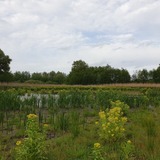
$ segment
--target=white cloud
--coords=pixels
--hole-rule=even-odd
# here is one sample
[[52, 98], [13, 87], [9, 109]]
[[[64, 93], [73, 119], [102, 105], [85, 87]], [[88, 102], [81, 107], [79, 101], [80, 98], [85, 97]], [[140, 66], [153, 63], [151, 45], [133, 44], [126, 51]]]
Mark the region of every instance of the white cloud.
[[11, 71], [22, 70], [27, 70], [31, 72], [38, 71], [48, 71], [53, 70], [58, 71], [69, 72], [73, 61], [80, 59], [84, 60], [91, 65], [102, 65], [109, 64], [118, 67], [124, 67], [133, 70], [140, 67], [156, 66], [159, 64], [158, 59], [160, 59], [159, 50], [160, 52], [160, 21], [159, 17], [160, 13], [160, 0], [86, 0], [59, 0], [29, 0], [25, 1], [19, 0], [0, 0], [0, 47], [5, 53], [10, 55], [13, 60], [11, 66]]

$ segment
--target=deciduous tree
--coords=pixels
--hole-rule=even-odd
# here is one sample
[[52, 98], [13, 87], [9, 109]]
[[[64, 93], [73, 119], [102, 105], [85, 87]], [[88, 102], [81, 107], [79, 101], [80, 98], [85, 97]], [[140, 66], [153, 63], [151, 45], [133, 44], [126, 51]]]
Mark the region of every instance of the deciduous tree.
[[2, 73], [9, 72], [10, 68], [10, 65], [9, 67], [11, 60], [9, 56], [4, 54], [4, 53], [0, 48], [0, 75]]

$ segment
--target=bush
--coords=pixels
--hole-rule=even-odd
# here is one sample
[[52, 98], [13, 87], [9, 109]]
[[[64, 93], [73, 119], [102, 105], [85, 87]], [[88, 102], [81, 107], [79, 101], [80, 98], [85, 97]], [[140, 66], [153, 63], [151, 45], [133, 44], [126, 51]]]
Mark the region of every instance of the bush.
[[43, 84], [43, 82], [38, 80], [27, 80], [29, 81], [25, 81], [25, 83], [32, 84]]
[[45, 124], [43, 132], [40, 132], [38, 123], [38, 119], [37, 115], [33, 114], [30, 114], [26, 117], [28, 117], [27, 121], [26, 136], [28, 138], [24, 138], [22, 141], [20, 140], [16, 142], [16, 146], [15, 150], [16, 152], [15, 159], [18, 160], [47, 160], [46, 155], [46, 142], [45, 144], [46, 136], [46, 128], [45, 130], [46, 125]]

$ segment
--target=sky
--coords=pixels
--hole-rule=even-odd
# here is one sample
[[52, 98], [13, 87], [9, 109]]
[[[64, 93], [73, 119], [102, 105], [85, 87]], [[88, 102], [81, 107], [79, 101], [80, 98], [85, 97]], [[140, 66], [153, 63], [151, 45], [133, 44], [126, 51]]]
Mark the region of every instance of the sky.
[[126, 68], [130, 73], [134, 73], [137, 70], [145, 68], [149, 70], [157, 68], [160, 62], [160, 0], [25, 0], [0, 0], [0, 47], [12, 60], [10, 66], [12, 72], [20, 71], [41, 72], [59, 71], [68, 74], [71, 70], [72, 65], [74, 61], [81, 60], [85, 61], [90, 66], [103, 66], [110, 65], [115, 68]]

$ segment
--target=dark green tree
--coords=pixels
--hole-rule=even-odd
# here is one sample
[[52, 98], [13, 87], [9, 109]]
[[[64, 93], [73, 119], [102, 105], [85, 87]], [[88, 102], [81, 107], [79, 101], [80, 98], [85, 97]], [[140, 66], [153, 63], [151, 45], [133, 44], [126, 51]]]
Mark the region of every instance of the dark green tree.
[[13, 75], [13, 80], [17, 82], [22, 82], [22, 83], [26, 81], [30, 80], [31, 75], [30, 74], [30, 73], [26, 71], [20, 72], [21, 71], [16, 71]]
[[11, 81], [12, 75], [13, 74], [9, 73], [10, 69], [10, 65], [9, 67], [11, 60], [9, 56], [4, 54], [4, 53], [0, 48], [0, 81], [3, 82], [7, 82]]
[[32, 80], [37, 80], [42, 81], [43, 79], [42, 73], [34, 72], [31, 77]]
[[115, 77], [113, 72], [113, 68], [109, 65], [104, 66], [106, 67], [98, 67], [97, 78], [98, 85], [99, 84], [113, 83]]
[[43, 72], [42, 75], [42, 81], [45, 82], [49, 81], [49, 74], [47, 72]]
[[63, 73], [58, 71], [55, 75], [54, 79], [54, 83], [57, 84], [64, 84], [66, 80], [66, 74]]
[[68, 80], [70, 84], [86, 84], [88, 80], [87, 79], [87, 74], [88, 64], [87, 64], [83, 61], [81, 60], [77, 60], [79, 61], [74, 61], [72, 65], [72, 68], [70, 74], [68, 76]]
[[11, 82], [15, 79], [13, 79], [13, 74], [10, 72], [3, 72], [5, 73], [0, 73], [0, 82]]
[[156, 70], [153, 70], [153, 81], [157, 83], [160, 83], [160, 63]]
[[96, 67], [89, 67], [84, 61], [80, 60], [79, 61], [75, 61], [72, 66], [72, 69], [68, 77], [69, 83], [72, 84], [85, 84], [83, 85], [90, 84], [102, 84], [119, 83], [126, 83], [130, 82], [130, 75], [128, 71], [124, 69], [118, 69], [114, 68], [109, 65]]
[[120, 72], [120, 78], [119, 83], [129, 83], [131, 81], [131, 77], [128, 71], [128, 70], [122, 68]]
[[138, 71], [138, 81], [144, 83], [148, 82], [149, 78], [149, 74], [147, 70], [145, 69]]
[[49, 82], [54, 83], [54, 79], [56, 74], [54, 71], [52, 71], [48, 73]]
[[9, 72], [10, 68], [10, 65], [9, 67], [11, 60], [8, 55], [5, 55], [3, 51], [0, 49], [0, 73]]

